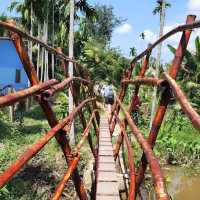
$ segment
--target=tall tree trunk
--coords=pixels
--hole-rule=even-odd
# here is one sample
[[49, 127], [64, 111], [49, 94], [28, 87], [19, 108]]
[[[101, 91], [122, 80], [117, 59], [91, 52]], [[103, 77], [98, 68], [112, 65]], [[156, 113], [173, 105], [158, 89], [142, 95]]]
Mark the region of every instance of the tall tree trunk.
[[[38, 49], [37, 54], [37, 76], [40, 81], [40, 75], [39, 77], [40, 73], [39, 75], [40, 69], [40, 46], [38, 43], [37, 49], [38, 47], [37, 51]], [[40, 36], [41, 26], [39, 20], [38, 21], [38, 37], [40, 40]]]
[[[45, 72], [44, 68], [45, 64], [44, 66], [44, 58], [45, 50], [42, 46], [41, 57], [41, 81], [45, 80], [44, 79], [44, 75], [45, 73], [44, 70]], [[46, 31], [45, 33], [46, 28], [45, 30], [46, 25], [45, 20], [44, 18], [43, 27], [43, 35], [42, 40], [45, 41], [45, 35]]]
[[[46, 51], [46, 59], [45, 57], [46, 61], [46, 80], [49, 80], [49, 71], [48, 68], [49, 70], [48, 65], [49, 65], [48, 60], [48, 51]], [[49, 20], [48, 19], [49, 15], [48, 11], [49, 7], [47, 10], [47, 17], [46, 22], [47, 20], [46, 25], [46, 43], [48, 43], [48, 26], [49, 22], [48, 24]]]
[[[30, 35], [33, 36], [33, 4], [31, 0], [31, 14], [30, 25], [31, 23], [30, 31]], [[33, 59], [33, 53], [32, 51], [33, 45], [32, 41], [29, 41], [28, 44], [28, 52], [31, 62]], [[31, 97], [29, 98], [27, 98], [26, 103], [26, 110], [27, 112], [30, 108], [31, 104]], [[30, 87], [30, 82], [28, 79], [28, 87]]]
[[[52, 1], [52, 45], [54, 48], [54, 40], [55, 34], [55, 30], [54, 25], [55, 27], [54, 18], [54, 1]], [[52, 78], [55, 78], [55, 59], [54, 54], [51, 54], [51, 60], [52, 64], [51, 62], [52, 66]]]
[[[44, 80], [47, 81], [48, 79], [48, 52], [49, 51], [45, 50], [45, 69]], [[45, 27], [45, 43], [48, 43], [48, 10], [47, 12], [46, 20]]]
[[[74, 5], [75, 4], [74, 0], [70, 0], [70, 21], [69, 38], [69, 57], [72, 58], [73, 58], [74, 54], [73, 55], [74, 47], [74, 8], [75, 10]], [[73, 108], [73, 97], [71, 92], [69, 89], [69, 112], [72, 112]], [[70, 139], [73, 144], [75, 144], [74, 126], [74, 122], [73, 122], [71, 127], [70, 134], [71, 138]], [[69, 76], [73, 76], [73, 63], [71, 62], [69, 62], [69, 66], [68, 70]]]
[[42, 46], [41, 55], [41, 75], [40, 73], [41, 78], [40, 78], [42, 82], [44, 79], [44, 49]]
[[[15, 103], [14, 105], [10, 105], [9, 108], [9, 118], [11, 122], [14, 122], [14, 107]], [[13, 88], [11, 87], [9, 88], [8, 89], [8, 94], [11, 93], [13, 93]]]
[[[160, 30], [159, 37], [162, 37], [163, 35], [164, 28], [165, 16], [165, 12], [166, 4], [165, 0], [162, 0], [162, 7], [160, 13]], [[151, 128], [155, 112], [156, 108], [157, 100], [157, 87], [154, 87], [153, 94], [152, 104], [151, 115], [151, 119], [150, 128]], [[161, 57], [162, 43], [160, 43], [158, 47], [157, 57], [156, 64], [155, 77], [158, 78], [159, 76], [160, 63]]]

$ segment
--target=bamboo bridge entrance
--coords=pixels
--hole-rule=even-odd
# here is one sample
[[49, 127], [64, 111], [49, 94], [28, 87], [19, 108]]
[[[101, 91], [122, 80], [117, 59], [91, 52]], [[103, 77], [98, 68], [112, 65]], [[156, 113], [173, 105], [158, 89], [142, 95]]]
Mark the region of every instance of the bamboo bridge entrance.
[[[119, 158], [119, 154], [123, 142], [127, 151], [128, 169], [127, 199], [132, 200], [137, 198], [142, 199], [140, 191], [140, 187], [143, 181], [147, 166], [149, 166], [155, 190], [155, 195], [157, 200], [169, 200], [170, 198], [167, 191], [162, 171], [158, 160], [153, 151], [159, 131], [169, 103], [172, 97], [176, 99], [183, 111], [196, 129], [200, 130], [200, 117], [193, 107], [189, 103], [185, 95], [176, 81], [190, 37], [193, 29], [200, 28], [200, 21], [195, 21], [195, 15], [187, 16], [186, 24], [179, 26], [169, 32], [152, 44], [144, 51], [132, 60], [129, 67], [124, 71], [121, 83], [121, 86], [111, 111], [101, 114], [98, 105], [99, 98], [93, 89], [94, 82], [85, 74], [89, 73], [82, 73], [85, 69], [81, 66], [79, 62], [66, 56], [60, 49], [56, 49], [29, 35], [15, 26], [14, 21], [0, 22], [0, 28], [5, 28], [16, 49], [31, 84], [29, 88], [0, 97], [0, 108], [9, 106], [28, 97], [33, 96], [41, 107], [46, 117], [51, 129], [35, 143], [30, 147], [12, 164], [3, 172], [0, 175], [0, 188], [4, 187], [27, 163], [31, 159], [48, 144], [51, 139], [55, 138], [60, 147], [66, 161], [66, 171], [63, 175], [52, 196], [53, 200], [60, 199], [67, 182], [72, 179], [78, 198], [82, 200], [92, 199], [101, 200], [117, 200], [121, 198], [118, 188], [118, 182], [116, 170], [116, 162]], [[24, 40], [28, 40], [39, 45], [51, 54], [55, 55], [61, 62], [65, 69], [69, 62], [73, 63], [76, 76], [71, 78], [66, 74], [66, 79], [61, 82], [53, 79], [43, 82], [39, 81], [34, 64], [29, 58]], [[147, 140], [138, 128], [131, 114], [139, 94], [140, 85], [146, 85], [161, 88], [161, 94], [159, 103], [151, 127]], [[178, 32], [182, 32], [182, 36], [176, 51], [175, 56], [168, 72], [164, 72], [161, 79], [153, 77], [146, 77], [145, 73], [148, 69], [150, 54], [157, 45]], [[94, 168], [95, 180], [92, 186], [92, 191], [90, 197], [86, 190], [78, 169], [79, 162], [81, 158], [80, 152], [83, 146], [85, 141], [87, 141], [95, 161]], [[51, 99], [57, 92], [67, 89], [71, 90], [75, 101], [75, 106], [73, 111], [66, 117], [59, 122], [51, 106]], [[79, 143], [74, 147], [72, 147], [66, 135], [68, 135], [72, 122], [77, 115], [79, 117], [83, 130]], [[127, 133], [127, 128], [131, 129], [131, 134], [135, 137], [135, 141], [139, 144], [143, 152], [139, 166], [137, 169], [134, 164], [135, 159], [132, 144]], [[123, 102], [129, 84], [135, 85], [129, 108], [125, 109]], [[137, 63], [140, 59], [144, 60], [137, 78], [132, 76], [132, 72]], [[79, 84], [83, 88], [81, 91], [84, 99], [79, 99], [73, 83]], [[119, 129], [117, 137], [113, 140], [113, 133], [117, 124]], [[92, 130], [95, 134], [95, 141], [91, 134]], [[84, 111], [87, 110], [87, 115]], [[122, 112], [124, 117], [121, 116]]]

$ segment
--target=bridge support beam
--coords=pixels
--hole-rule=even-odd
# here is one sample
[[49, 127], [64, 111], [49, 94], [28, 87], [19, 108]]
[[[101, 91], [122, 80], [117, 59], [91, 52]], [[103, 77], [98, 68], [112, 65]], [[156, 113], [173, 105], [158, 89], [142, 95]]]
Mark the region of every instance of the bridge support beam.
[[[32, 86], [38, 84], [39, 84], [39, 80], [38, 80], [36, 71], [35, 70], [34, 66], [29, 57], [25, 49], [22, 38], [19, 34], [13, 32], [9, 32], [9, 35], [12, 40], [15, 47], [17, 51], [21, 61], [23, 64], [24, 68]], [[64, 130], [58, 132], [55, 137], [57, 141], [60, 145], [64, 154], [66, 160], [68, 165], [70, 165], [73, 159], [71, 148], [69, 144], [69, 142], [66, 137], [66, 134]], [[41, 98], [41, 96], [37, 98], [37, 99], [43, 110], [46, 116], [50, 126], [52, 127], [57, 126], [58, 122], [54, 113], [49, 103]], [[76, 190], [77, 194], [81, 200], [87, 200], [87, 194], [80, 176], [78, 171], [77, 168], [74, 172], [73, 176], [73, 180]], [[9, 25], [15, 26], [15, 22], [13, 21], [8, 21]]]
[[[163, 92], [161, 96], [161, 99], [155, 115], [149, 135], [148, 140], [149, 145], [153, 148], [159, 131], [165, 114], [171, 97], [170, 89], [168, 86]], [[169, 71], [170, 75], [173, 79], [176, 79], [179, 70], [184, 56], [185, 51], [187, 47], [192, 30], [188, 30], [183, 32], [180, 42], [176, 51], [174, 59]], [[136, 190], [138, 190], [141, 184], [144, 177], [144, 174], [146, 170], [147, 166], [147, 160], [145, 154], [143, 153], [139, 167], [137, 179], [136, 177]], [[190, 15], [188, 16], [187, 17], [186, 24], [194, 23], [196, 16]]]

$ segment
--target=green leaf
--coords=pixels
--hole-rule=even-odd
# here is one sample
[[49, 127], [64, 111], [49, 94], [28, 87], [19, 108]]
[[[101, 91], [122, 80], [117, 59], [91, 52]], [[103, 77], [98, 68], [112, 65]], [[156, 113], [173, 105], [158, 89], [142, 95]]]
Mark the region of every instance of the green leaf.
[[175, 54], [176, 50], [172, 45], [169, 44], [167, 45], [169, 50], [174, 54]]
[[0, 197], [1, 195], [1, 194], [8, 195], [9, 193], [8, 189], [6, 187], [2, 187], [4, 188], [0, 189]]
[[198, 58], [200, 58], [200, 40], [198, 35], [195, 40], [196, 53]]
[[21, 3], [18, 1], [13, 0], [9, 6], [8, 6], [7, 10], [10, 12], [11, 12]]

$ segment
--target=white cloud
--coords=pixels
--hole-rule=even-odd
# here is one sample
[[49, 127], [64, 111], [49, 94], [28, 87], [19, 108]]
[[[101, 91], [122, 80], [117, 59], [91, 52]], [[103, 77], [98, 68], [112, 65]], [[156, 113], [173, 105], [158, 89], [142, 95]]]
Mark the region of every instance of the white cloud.
[[199, 11], [200, 9], [200, 1], [198, 0], [189, 0], [188, 5], [188, 9], [191, 11]]
[[148, 29], [144, 31], [145, 41], [150, 42], [148, 43], [153, 43], [158, 37], [157, 36], [154, 32], [149, 29]]
[[[177, 47], [178, 43], [179, 44], [182, 34], [182, 32], [179, 32], [174, 35], [170, 37], [166, 40], [164, 45], [169, 44], [170, 44], [175, 47]], [[195, 48], [195, 40], [198, 35], [200, 38], [200, 29], [194, 29], [192, 32], [188, 45], [188, 49], [190, 50], [194, 50]], [[164, 31], [164, 33], [166, 33], [179, 25], [181, 24], [176, 23], [178, 24], [176, 24], [165, 26]]]
[[[146, 29], [144, 32], [145, 37], [145, 41], [150, 42], [148, 43], [152, 43], [155, 42], [158, 38], [158, 34], [157, 34], [151, 30], [150, 29]], [[167, 41], [171, 43], [175, 43], [179, 42], [179, 41], [181, 37], [181, 33], [178, 33], [174, 35], [167, 39]], [[165, 34], [173, 29], [179, 25], [180, 24], [175, 24], [171, 25], [166, 25], [164, 28], [164, 34]]]
[[[181, 37], [182, 33], [178, 32], [180, 33], [177, 33], [167, 39], [167, 41], [171, 42], [169, 43], [174, 43], [175, 44], [179, 42]], [[177, 24], [167, 25], [164, 27], [164, 34], [165, 34], [175, 28], [181, 24], [175, 23]]]
[[194, 29], [194, 30], [191, 35], [188, 46], [188, 49], [192, 51], [195, 50], [195, 40], [198, 35], [200, 38], [200, 29]]
[[123, 24], [116, 29], [116, 33], [120, 34], [124, 34], [129, 33], [132, 31], [132, 26], [130, 24], [126, 23]]
[[[200, 0], [188, 0], [188, 14], [192, 14], [197, 15], [197, 18], [200, 17]], [[190, 50], [194, 50], [195, 48], [195, 40], [197, 36], [200, 36], [200, 29], [194, 29], [191, 35], [191, 37], [188, 45], [188, 49]]]
[[199, 15], [200, 13], [199, 14], [200, 10], [200, 0], [189, 0], [188, 3], [188, 11], [192, 13], [190, 14], [195, 14]]
[[166, 33], [170, 31], [179, 25], [180, 24], [171, 24], [173, 25], [168, 25], [164, 26], [164, 33]]
[[[167, 61], [171, 60], [174, 56], [173, 55], [169, 50], [167, 46], [169, 44], [176, 48], [177, 48], [178, 45], [180, 41], [182, 34], [182, 32], [179, 32], [174, 35], [170, 37], [163, 42], [162, 53], [162, 60]], [[200, 29], [194, 29], [192, 32], [188, 45], [187, 49], [191, 51], [194, 51], [195, 49], [195, 40], [198, 35], [200, 38]], [[158, 33], [155, 32], [150, 29], [146, 29], [144, 32], [145, 36], [145, 40], [147, 43], [151, 43], [155, 42], [158, 38]], [[164, 28], [164, 34], [165, 34], [178, 26], [184, 24], [184, 22], [182, 23], [175, 23], [167, 24]], [[157, 48], [153, 51], [155, 56], [156, 56]], [[200, 3], [200, 0], [199, 1]], [[200, 12], [200, 9], [199, 10]]]

